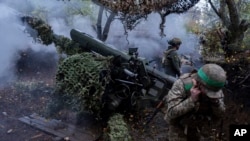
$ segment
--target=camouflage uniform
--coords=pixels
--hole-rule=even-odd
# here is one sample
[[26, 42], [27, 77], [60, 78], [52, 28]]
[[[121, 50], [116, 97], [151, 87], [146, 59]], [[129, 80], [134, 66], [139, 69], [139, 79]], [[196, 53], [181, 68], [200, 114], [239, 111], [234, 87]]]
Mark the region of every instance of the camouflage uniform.
[[208, 97], [200, 97], [198, 101], [194, 102], [190, 96], [191, 95], [190, 90], [193, 84], [191, 79], [200, 80], [198, 73], [192, 73], [194, 74], [188, 73], [190, 74], [185, 74], [180, 77], [173, 85], [171, 89], [166, 97], [165, 105], [167, 105], [167, 113], [164, 118], [168, 121], [169, 125], [169, 141], [186, 141], [190, 140], [194, 141], [211, 140], [210, 136], [206, 133], [212, 132], [211, 128], [212, 122], [216, 122], [221, 116], [225, 111], [225, 107], [223, 99], [223, 93], [221, 89], [213, 93], [217, 95], [218, 100], [217, 103], [211, 103]]
[[181, 61], [178, 55], [177, 51], [181, 43], [180, 39], [176, 38], [174, 38], [168, 42], [170, 45], [166, 51], [164, 53], [164, 57], [163, 55], [162, 61], [165, 73], [169, 75], [171, 75], [175, 77], [177, 76], [175, 75], [180, 76], [180, 73]]

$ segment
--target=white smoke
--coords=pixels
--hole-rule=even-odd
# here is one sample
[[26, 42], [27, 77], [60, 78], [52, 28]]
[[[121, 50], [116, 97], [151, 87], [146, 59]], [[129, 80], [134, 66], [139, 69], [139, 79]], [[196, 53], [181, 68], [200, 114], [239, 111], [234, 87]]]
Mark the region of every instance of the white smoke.
[[186, 19], [187, 15], [185, 13], [181, 14], [171, 14], [166, 17], [166, 21], [164, 29], [166, 36], [162, 38], [160, 35], [160, 31], [159, 26], [161, 22], [161, 19], [159, 15], [155, 13], [151, 13], [147, 18], [147, 20], [143, 21], [135, 27], [135, 29], [131, 31], [128, 31], [128, 36], [123, 35], [124, 31], [123, 27], [120, 21], [116, 20], [112, 23], [110, 32], [109, 37], [107, 41], [108, 43], [112, 44], [122, 50], [127, 50], [126, 46], [134, 47], [138, 47], [139, 55], [149, 59], [149, 60], [155, 57], [160, 57], [163, 55], [163, 51], [167, 49], [168, 46], [167, 41], [174, 37], [178, 37], [182, 40], [182, 44], [178, 52], [181, 54], [196, 54], [197, 56], [198, 52], [197, 53], [196, 49], [198, 45], [198, 37], [193, 34], [188, 32], [185, 26], [187, 22]]
[[0, 4], [0, 11], [2, 11], [0, 14], [0, 65], [1, 63], [0, 72], [0, 85], [4, 85], [11, 81], [15, 80], [16, 76], [15, 73], [19, 70], [16, 70], [16, 63], [19, 58], [20, 60], [20, 56], [19, 52], [28, 49], [26, 48], [31, 48], [36, 51], [54, 51], [55, 53], [55, 48], [45, 47], [43, 45], [39, 44], [35, 44], [33, 40], [28, 34], [24, 32], [25, 28], [22, 24], [22, 23], [19, 16], [22, 14], [15, 6], [19, 6], [19, 8], [25, 8], [20, 6], [24, 6], [26, 5], [22, 2], [16, 0], [14, 1], [5, 1], [7, 2], [2, 1]]
[[[96, 24], [95, 18], [97, 17], [98, 10], [98, 6], [91, 5], [84, 5], [83, 1], [75, 0], [68, 1], [48, 0], [2, 0], [0, 3], [0, 11], [5, 11], [0, 13], [0, 61], [1, 65], [0, 70], [0, 81], [6, 82], [15, 77], [15, 63], [20, 57], [17, 51], [26, 49], [30, 47], [34, 50], [39, 51], [43, 51], [56, 52], [55, 48], [52, 44], [48, 47], [34, 42], [35, 41], [24, 32], [24, 28], [19, 18], [20, 15], [31, 15], [35, 12], [39, 12], [41, 18], [51, 26], [54, 33], [59, 35], [63, 35], [69, 37], [70, 30], [73, 28], [78, 29], [95, 37], [96, 37], [96, 33], [92, 26]], [[134, 30], [128, 32], [128, 36], [124, 35], [124, 31], [122, 23], [118, 20], [114, 20], [111, 25], [108, 38], [106, 42], [119, 49], [127, 51], [127, 47], [138, 47], [139, 55], [149, 59], [153, 58], [155, 56], [161, 56], [163, 51], [167, 48], [167, 40], [169, 40], [173, 37], [177, 37], [181, 38], [183, 43], [179, 53], [188, 53], [193, 52], [197, 42], [197, 38], [186, 31], [185, 26], [185, 14], [172, 14], [166, 17], [165, 29], [166, 37], [161, 38], [160, 34], [159, 25], [161, 21], [160, 16], [155, 13], [153, 13], [148, 16], [147, 20], [143, 21], [139, 24], [138, 24]], [[92, 15], [88, 16], [77, 15], [73, 16], [68, 13], [68, 8], [75, 9], [83, 7], [81, 6], [92, 7]], [[104, 27], [105, 23], [104, 21], [102, 26]], [[107, 18], [104, 14], [104, 19]]]
[[27, 47], [28, 37], [24, 35], [22, 26], [21, 26], [17, 16], [16, 17], [17, 12], [15, 10], [0, 3], [0, 11], [4, 11], [5, 12], [1, 12], [0, 17], [0, 62], [1, 65], [0, 70], [0, 79], [8, 80], [8, 78], [13, 78], [14, 76], [13, 72], [14, 66], [13, 62], [14, 62], [18, 59], [17, 52], [19, 50]]
[[[19, 52], [30, 48], [34, 51], [41, 52], [42, 55], [44, 52], [55, 53], [56, 55], [56, 49], [53, 44], [48, 46], [43, 45], [38, 43], [35, 43], [33, 39], [28, 33], [24, 32], [25, 28], [22, 23], [20, 19], [21, 16], [31, 16], [35, 15], [37, 16], [46, 22], [51, 26], [54, 33], [59, 35], [63, 35], [69, 37], [70, 30], [73, 28], [79, 29], [89, 34], [93, 35], [96, 32], [91, 28], [92, 22], [88, 16], [78, 16], [80, 15], [73, 16], [69, 16], [68, 8], [74, 9], [78, 8], [82, 8], [83, 4], [82, 1], [76, 0], [67, 1], [49, 0], [42, 0], [44, 1], [36, 0], [1, 0], [0, 5], [0, 61], [1, 65], [0, 70], [0, 84], [8, 83], [10, 81], [15, 80], [16, 67], [16, 63], [20, 56]], [[40, 59], [46, 59], [45, 57]]]

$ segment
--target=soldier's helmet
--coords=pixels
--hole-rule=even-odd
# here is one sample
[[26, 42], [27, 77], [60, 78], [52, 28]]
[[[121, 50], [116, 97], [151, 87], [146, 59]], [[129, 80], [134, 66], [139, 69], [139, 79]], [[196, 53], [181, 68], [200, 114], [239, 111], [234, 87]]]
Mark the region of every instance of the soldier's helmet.
[[205, 85], [206, 89], [206, 95], [211, 98], [218, 98], [223, 97], [223, 94], [221, 88], [224, 87], [224, 86], [226, 82], [226, 73], [223, 68], [216, 64], [206, 64], [199, 69], [197, 73], [198, 75], [198, 79], [200, 79], [201, 83]]
[[173, 46], [180, 45], [181, 45], [182, 42], [181, 41], [179, 38], [174, 37], [174, 38], [168, 41], [168, 44]]

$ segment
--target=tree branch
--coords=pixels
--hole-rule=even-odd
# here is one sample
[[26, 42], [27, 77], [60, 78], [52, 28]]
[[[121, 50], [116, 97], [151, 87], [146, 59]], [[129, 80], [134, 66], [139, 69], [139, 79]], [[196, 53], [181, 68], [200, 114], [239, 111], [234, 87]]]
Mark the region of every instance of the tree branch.
[[209, 3], [211, 7], [219, 18], [221, 18], [221, 15], [218, 11], [214, 5], [211, 0], [208, 0]]
[[227, 13], [225, 7], [226, 9], [226, 4], [225, 0], [220, 0], [220, 8], [218, 11], [212, 2], [211, 0], [208, 0], [209, 3], [216, 14], [221, 20], [224, 26], [227, 26], [225, 27], [229, 28], [231, 24], [229, 18], [226, 14]]
[[106, 22], [103, 32], [101, 40], [104, 41], [107, 39], [110, 27], [111, 23], [113, 20], [116, 14], [115, 12], [111, 12]]
[[235, 30], [239, 29], [239, 28], [240, 21], [239, 16], [240, 18], [238, 10], [236, 6], [236, 2], [235, 4], [234, 0], [226, 0], [227, 5], [228, 7], [230, 19], [231, 21], [232, 29], [236, 29]]
[[98, 17], [96, 27], [97, 25], [97, 37], [98, 39], [102, 39], [102, 17], [104, 9], [104, 7], [102, 6], [100, 6], [99, 9]]
[[165, 25], [164, 25], [166, 21], [165, 17], [169, 14], [168, 12], [162, 13], [163, 12], [158, 12], [161, 18], [161, 22], [159, 26], [160, 30], [160, 35], [161, 37], [165, 37], [166, 36], [164, 32], [164, 29]]

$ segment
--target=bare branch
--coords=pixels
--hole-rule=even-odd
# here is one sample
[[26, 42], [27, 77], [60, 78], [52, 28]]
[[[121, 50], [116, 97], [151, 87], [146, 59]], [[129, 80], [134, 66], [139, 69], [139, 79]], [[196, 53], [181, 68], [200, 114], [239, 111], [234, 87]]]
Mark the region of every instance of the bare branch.
[[231, 24], [229, 18], [226, 13], [227, 13], [226, 10], [226, 4], [225, 0], [220, 0], [220, 8], [218, 11], [211, 0], [208, 0], [209, 3], [216, 14], [221, 20], [223, 24], [224, 25], [228, 28], [229, 28]]
[[98, 17], [96, 27], [97, 25], [97, 37], [98, 39], [102, 39], [102, 17], [104, 9], [104, 7], [102, 6], [100, 6], [99, 9]]
[[221, 18], [221, 15], [218, 11], [214, 5], [211, 0], [208, 0], [209, 3], [216, 14], [217, 16]]
[[169, 13], [165, 12], [166, 13], [158, 12], [161, 18], [161, 22], [159, 26], [160, 30], [160, 36], [162, 37], [166, 36], [164, 32], [164, 27], [166, 26], [164, 26], [166, 21], [165, 18]]
[[106, 41], [106, 40], [108, 36], [109, 31], [111, 23], [113, 20], [116, 14], [117, 13], [111, 12], [107, 20], [104, 28], [103, 32], [102, 36], [103, 35], [101, 39], [102, 41]]

